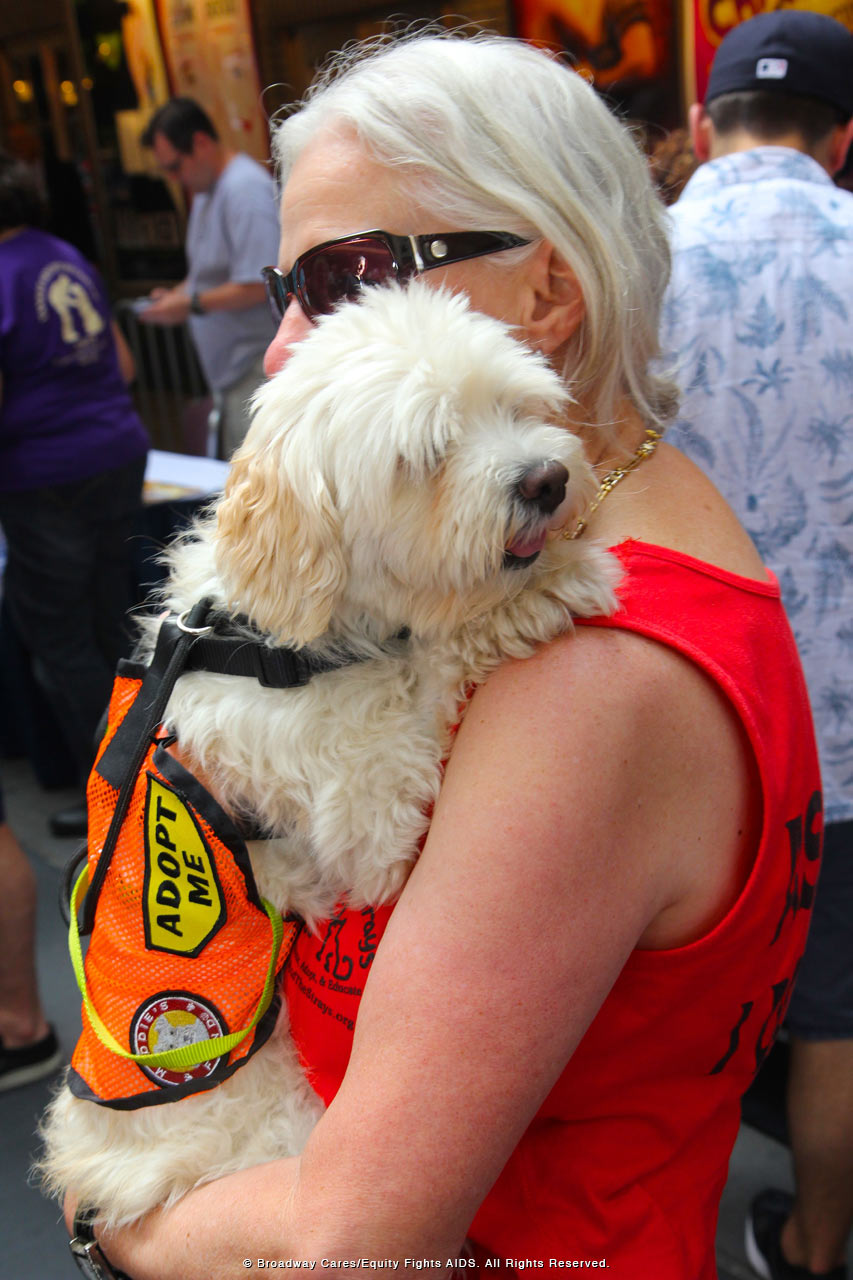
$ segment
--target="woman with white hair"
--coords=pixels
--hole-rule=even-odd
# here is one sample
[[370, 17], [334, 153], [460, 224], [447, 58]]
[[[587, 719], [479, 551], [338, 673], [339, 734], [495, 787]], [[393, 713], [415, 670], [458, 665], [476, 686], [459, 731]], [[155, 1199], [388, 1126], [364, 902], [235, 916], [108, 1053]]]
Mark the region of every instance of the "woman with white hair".
[[364, 283], [422, 274], [505, 322], [560, 370], [573, 397], [565, 426], [580, 435], [602, 483], [582, 523], [556, 536], [594, 538], [615, 550], [624, 571], [617, 614], [579, 627], [526, 661], [508, 663], [474, 693], [454, 744], [424, 850], [393, 910], [339, 912], [326, 929], [300, 938], [285, 987], [292, 1028], [313, 1084], [328, 1106], [301, 1155], [219, 1179], [129, 1230], [103, 1233], [102, 1250], [135, 1280], [211, 1280], [253, 1266], [387, 1269], [460, 1266], [608, 1267], [625, 1280], [712, 1280], [717, 1204], [739, 1121], [739, 1100], [779, 1025], [804, 939], [820, 848], [820, 787], [807, 700], [777, 586], [729, 509], [699, 470], [658, 438], [675, 405], [671, 384], [653, 371], [659, 303], [669, 274], [664, 217], [638, 149], [583, 80], [548, 55], [510, 40], [424, 35], [343, 59], [275, 133], [283, 184], [280, 266], [265, 273], [281, 321], [265, 363], [272, 375], [318, 317], [354, 296]]

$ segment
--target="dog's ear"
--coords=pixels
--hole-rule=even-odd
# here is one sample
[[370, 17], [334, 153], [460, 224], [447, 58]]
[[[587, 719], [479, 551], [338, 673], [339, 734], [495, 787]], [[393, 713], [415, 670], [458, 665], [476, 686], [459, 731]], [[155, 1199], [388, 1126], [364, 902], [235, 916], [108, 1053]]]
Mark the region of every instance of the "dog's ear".
[[253, 450], [249, 439], [234, 457], [225, 495], [217, 510], [216, 560], [230, 604], [282, 642], [298, 648], [320, 637], [326, 630], [346, 579], [346, 565], [341, 546], [339, 515], [326, 484], [316, 472], [302, 476], [290, 464], [286, 466], [282, 448], [268, 441]]

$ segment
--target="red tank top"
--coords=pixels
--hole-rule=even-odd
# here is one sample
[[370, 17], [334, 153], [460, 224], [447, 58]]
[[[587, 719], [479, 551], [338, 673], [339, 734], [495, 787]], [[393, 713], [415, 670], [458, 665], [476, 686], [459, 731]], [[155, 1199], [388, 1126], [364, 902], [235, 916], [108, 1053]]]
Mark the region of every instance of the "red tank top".
[[[759, 849], [748, 882], [727, 915], [704, 937], [677, 950], [634, 951], [574, 1054], [482, 1205], [469, 1231], [476, 1253], [555, 1269], [549, 1262], [608, 1265], [624, 1280], [716, 1280], [714, 1245], [718, 1205], [740, 1119], [739, 1102], [780, 1026], [805, 940], [820, 857], [822, 822], [820, 781], [809, 705], [796, 650], [774, 579], [755, 583], [670, 550], [628, 540], [614, 550], [625, 568], [618, 612], [610, 618], [578, 620], [586, 625], [617, 627], [653, 638], [693, 660], [729, 698], [755, 752], [762, 790], [763, 820]], [[315, 1088], [328, 1104], [345, 1074], [360, 996], [393, 906], [357, 911], [341, 910], [315, 936], [302, 932], [284, 980], [293, 1033]]]

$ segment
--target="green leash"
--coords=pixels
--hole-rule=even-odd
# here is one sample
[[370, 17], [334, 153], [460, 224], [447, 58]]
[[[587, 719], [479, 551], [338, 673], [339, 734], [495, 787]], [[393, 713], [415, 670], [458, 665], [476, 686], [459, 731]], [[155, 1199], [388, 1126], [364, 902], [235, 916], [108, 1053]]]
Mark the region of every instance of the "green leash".
[[89, 885], [88, 870], [86, 866], [77, 878], [71, 895], [68, 943], [73, 968], [91, 1025], [101, 1043], [112, 1053], [124, 1059], [150, 1067], [161, 1067], [172, 1070], [187, 1070], [213, 1058], [230, 1054], [252, 1031], [266, 1012], [273, 998], [278, 957], [280, 952], [284, 933], [282, 915], [263, 897], [261, 903], [270, 921], [272, 932], [272, 948], [264, 988], [258, 1005], [250, 1022], [244, 1029], [199, 1043], [151, 1054], [135, 1054], [123, 1048], [113, 1036], [100, 1017], [92, 1002], [87, 986], [77, 918], [79, 904]]

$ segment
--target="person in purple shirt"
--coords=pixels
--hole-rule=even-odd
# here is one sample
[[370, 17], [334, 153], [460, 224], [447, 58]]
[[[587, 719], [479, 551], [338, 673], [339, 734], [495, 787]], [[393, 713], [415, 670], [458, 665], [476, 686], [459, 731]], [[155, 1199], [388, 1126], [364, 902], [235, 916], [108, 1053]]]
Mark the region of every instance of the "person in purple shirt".
[[[132, 405], [127, 385], [133, 376], [133, 361], [111, 317], [105, 287], [94, 269], [74, 247], [38, 228], [44, 210], [29, 167], [0, 151], [0, 523], [8, 548], [3, 590], [7, 612], [32, 659], [34, 675], [48, 695], [83, 785], [93, 760], [95, 731], [110, 694], [114, 666], [126, 647], [125, 616], [130, 603], [128, 538], [140, 501], [149, 438]], [[54, 834], [72, 835], [85, 833], [85, 807], [54, 816]]]

